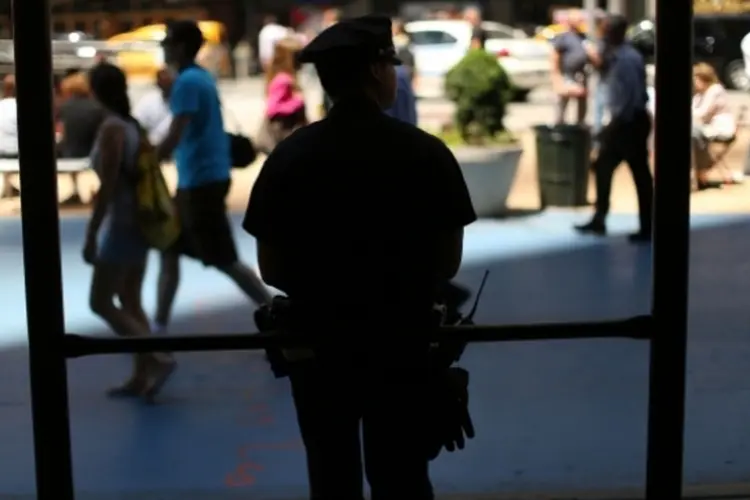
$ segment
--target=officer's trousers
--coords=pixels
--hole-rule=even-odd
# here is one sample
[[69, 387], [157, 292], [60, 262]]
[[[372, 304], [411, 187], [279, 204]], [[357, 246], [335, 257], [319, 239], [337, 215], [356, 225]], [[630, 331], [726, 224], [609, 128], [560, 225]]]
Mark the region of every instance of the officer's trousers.
[[[291, 375], [292, 392], [306, 453], [311, 500], [363, 500], [363, 457], [364, 474], [370, 486], [372, 500], [430, 500], [434, 498], [428, 474], [428, 461], [424, 437], [419, 433], [424, 429], [426, 385], [425, 353], [421, 349], [410, 353], [356, 356], [351, 359], [318, 353], [316, 359], [296, 366]], [[390, 350], [400, 349], [394, 345]]]

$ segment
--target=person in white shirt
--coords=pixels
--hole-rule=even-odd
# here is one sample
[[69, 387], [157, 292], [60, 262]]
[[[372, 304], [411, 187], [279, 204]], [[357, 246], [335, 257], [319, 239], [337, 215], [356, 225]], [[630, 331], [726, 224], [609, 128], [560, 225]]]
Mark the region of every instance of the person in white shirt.
[[258, 50], [260, 63], [264, 71], [267, 71], [269, 66], [272, 62], [275, 48], [277, 42], [288, 37], [290, 33], [289, 29], [279, 24], [275, 16], [269, 14], [264, 21], [264, 25], [259, 32], [258, 41]]
[[736, 120], [730, 108], [726, 89], [721, 85], [714, 69], [706, 63], [695, 64], [693, 71], [694, 81], [694, 94], [692, 104], [693, 128], [692, 138], [697, 184], [699, 190], [720, 186], [722, 183], [714, 183], [708, 179], [708, 171], [715, 165], [709, 149], [709, 142], [719, 140], [730, 140], [735, 136], [737, 128]]
[[741, 41], [740, 47], [743, 57], [745, 65], [745, 71], [750, 79], [750, 33], [746, 34]]
[[[17, 114], [16, 92], [15, 79], [14, 75], [7, 75], [3, 81], [3, 96], [0, 100], [0, 157], [9, 158], [18, 158], [18, 151]], [[18, 196], [18, 191], [10, 184], [10, 174], [4, 172], [3, 177], [1, 197]]]
[[148, 133], [149, 141], [154, 145], [159, 145], [165, 139], [170, 127], [172, 120], [172, 116], [169, 107], [169, 100], [172, 87], [174, 81], [174, 77], [171, 71], [167, 69], [162, 69], [157, 74], [156, 82], [157, 88], [143, 96], [133, 111], [133, 116]]
[[7, 75], [3, 81], [3, 96], [0, 100], [0, 156], [7, 157], [18, 157], [17, 112], [15, 77], [12, 75]]

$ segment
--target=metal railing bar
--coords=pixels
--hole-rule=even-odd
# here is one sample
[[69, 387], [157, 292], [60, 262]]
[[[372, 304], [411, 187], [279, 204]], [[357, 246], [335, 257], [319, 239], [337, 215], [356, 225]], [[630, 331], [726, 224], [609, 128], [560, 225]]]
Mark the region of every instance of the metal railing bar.
[[[64, 350], [67, 358], [107, 354], [162, 351], [177, 352], [249, 350], [273, 348], [309, 347], [311, 343], [309, 338], [265, 332], [261, 333], [181, 336], [137, 338], [106, 338], [69, 334], [65, 335]], [[576, 323], [556, 323], [525, 325], [441, 327], [429, 333], [428, 338], [430, 342], [455, 341], [474, 343], [497, 342], [516, 342], [550, 340], [627, 338], [637, 340], [651, 340], [652, 320], [650, 316], [638, 316], [622, 320]], [[384, 337], [383, 341], [398, 344], [399, 339]]]

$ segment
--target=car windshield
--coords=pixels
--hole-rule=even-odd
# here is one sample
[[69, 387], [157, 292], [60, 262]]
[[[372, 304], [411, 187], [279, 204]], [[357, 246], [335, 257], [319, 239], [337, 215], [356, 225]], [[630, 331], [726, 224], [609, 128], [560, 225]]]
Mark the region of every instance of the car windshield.
[[410, 32], [411, 41], [413, 45], [444, 45], [456, 43], [457, 39], [445, 31], [437, 30], [426, 30], [422, 31], [414, 31]]
[[510, 39], [515, 38], [512, 32], [510, 34], [506, 31], [497, 29], [484, 29], [487, 39]]

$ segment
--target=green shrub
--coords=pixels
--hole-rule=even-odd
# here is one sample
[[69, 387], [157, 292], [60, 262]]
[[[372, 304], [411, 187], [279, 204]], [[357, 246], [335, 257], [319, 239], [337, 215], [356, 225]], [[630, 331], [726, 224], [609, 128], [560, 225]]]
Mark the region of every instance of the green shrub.
[[446, 74], [445, 85], [446, 96], [456, 105], [454, 120], [457, 131], [465, 142], [472, 144], [481, 144], [489, 141], [499, 133], [505, 130], [503, 122], [506, 111], [506, 107], [512, 96], [512, 85], [505, 71], [495, 56], [481, 49], [472, 49]]

